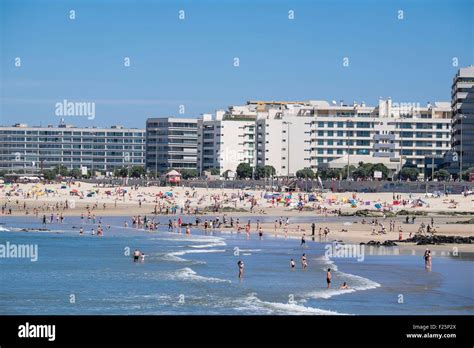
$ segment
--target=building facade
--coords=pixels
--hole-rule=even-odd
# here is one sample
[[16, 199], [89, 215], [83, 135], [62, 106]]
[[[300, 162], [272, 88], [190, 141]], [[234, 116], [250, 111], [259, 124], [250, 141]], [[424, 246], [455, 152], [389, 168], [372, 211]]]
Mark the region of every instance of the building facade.
[[58, 165], [65, 166], [68, 170], [86, 168], [88, 172], [111, 172], [115, 169], [125, 166], [144, 166], [145, 154], [145, 130], [114, 126], [110, 128], [80, 128], [68, 125], [41, 127], [29, 127], [24, 124], [17, 124], [10, 127], [0, 126], [0, 170], [11, 172], [19, 172], [34, 173], [46, 169], [51, 169]]
[[380, 98], [378, 107], [369, 107], [364, 104], [342, 105], [331, 105], [326, 102], [314, 102], [314, 114], [312, 144], [311, 152], [313, 168], [325, 167], [327, 163], [342, 157], [347, 158], [348, 164], [357, 166], [357, 163], [351, 162], [350, 155], [366, 156], [367, 160], [373, 163], [377, 163], [377, 158], [387, 158], [391, 161], [403, 165], [407, 164], [423, 169], [425, 156], [441, 155], [450, 149], [451, 129], [451, 112], [449, 103], [443, 102], [436, 102], [432, 105], [421, 106], [417, 103], [408, 103], [404, 104], [392, 103], [391, 99], [384, 100]]
[[405, 164], [417, 167], [423, 171], [426, 156], [441, 156], [451, 148], [451, 107], [449, 102], [438, 102], [421, 106], [417, 103], [395, 103], [390, 99], [380, 99], [378, 106], [367, 106], [363, 103], [347, 104], [323, 101], [294, 102], [250, 101], [244, 106], [232, 106], [226, 111], [218, 111], [214, 120], [211, 115], [204, 115], [198, 122], [198, 168], [200, 172], [210, 168], [219, 168], [222, 172], [229, 169], [234, 171], [240, 162], [246, 162], [254, 166], [274, 166], [277, 176], [294, 176], [298, 170], [308, 168], [316, 171], [321, 168], [331, 167], [331, 162], [336, 161], [356, 166], [361, 158], [366, 162], [391, 164], [390, 167], [400, 169]]
[[184, 169], [196, 169], [197, 165], [197, 119], [188, 118], [184, 118], [162, 117], [164, 118], [148, 118], [146, 124], [146, 167], [148, 171], [161, 173], [172, 168], [177, 170]]
[[453, 80], [452, 89], [452, 133], [451, 144], [453, 151], [457, 154], [453, 159], [458, 160], [451, 163], [451, 167], [459, 167], [458, 171], [463, 171], [468, 169], [474, 167], [474, 65], [468, 67], [459, 69]]
[[254, 168], [256, 163], [255, 142], [255, 116], [250, 114], [239, 113], [239, 115], [225, 112], [220, 110], [216, 112], [215, 118], [208, 114], [203, 115], [198, 121], [198, 162], [197, 160], [198, 171], [201, 175], [205, 171], [213, 168], [218, 169], [221, 175], [229, 170], [235, 172], [239, 164], [243, 162], [250, 164]]

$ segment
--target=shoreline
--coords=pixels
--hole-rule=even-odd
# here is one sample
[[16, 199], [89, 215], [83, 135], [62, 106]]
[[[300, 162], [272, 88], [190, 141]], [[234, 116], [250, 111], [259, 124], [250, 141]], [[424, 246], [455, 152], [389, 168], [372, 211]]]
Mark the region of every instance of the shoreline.
[[[429, 248], [435, 250], [452, 251], [454, 247], [463, 252], [474, 252], [474, 244], [417, 245], [410, 243], [397, 243], [400, 229], [404, 240], [416, 234], [422, 225], [433, 225], [436, 231], [434, 235], [469, 237], [474, 236], [474, 196], [450, 195], [446, 197], [435, 197], [411, 194], [391, 193], [317, 193], [310, 201], [308, 193], [281, 193], [280, 197], [285, 198], [285, 202], [269, 198], [263, 190], [216, 189], [181, 187], [126, 187], [104, 188], [81, 182], [73, 184], [31, 184], [3, 185], [0, 190], [1, 217], [29, 217], [40, 220], [44, 214], [49, 219], [51, 214], [72, 217], [94, 215], [98, 217], [121, 216], [128, 220], [133, 216], [163, 219], [191, 219], [200, 218], [202, 223], [215, 217], [239, 220], [242, 228], [251, 218], [251, 233], [258, 234], [255, 220], [263, 219], [260, 225], [264, 235], [284, 235], [285, 219], [289, 219], [287, 234], [300, 239], [304, 233], [307, 241], [311, 240], [311, 222], [316, 223], [314, 239], [318, 239], [319, 229], [328, 229], [327, 241], [341, 240], [345, 243], [358, 244], [373, 241], [383, 242], [388, 240], [393, 241], [402, 249], [419, 250]], [[275, 220], [281, 218], [284, 223], [275, 230]], [[219, 207], [219, 212], [208, 211], [213, 207]], [[222, 226], [222, 232], [230, 231], [228, 227]], [[471, 220], [471, 223], [455, 223]], [[302, 202], [302, 209], [297, 209]], [[408, 216], [410, 223], [405, 223]], [[388, 227], [393, 223], [393, 229]]]

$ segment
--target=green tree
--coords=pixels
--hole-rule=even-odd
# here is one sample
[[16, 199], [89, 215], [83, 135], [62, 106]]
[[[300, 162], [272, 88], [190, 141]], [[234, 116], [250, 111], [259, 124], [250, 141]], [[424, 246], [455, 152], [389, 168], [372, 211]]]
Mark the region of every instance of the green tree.
[[469, 180], [469, 175], [474, 172], [474, 167], [471, 167], [461, 173], [461, 176], [462, 180], [466, 180], [465, 181]]
[[270, 177], [276, 173], [274, 166], [266, 165], [264, 166], [258, 166], [256, 167], [254, 175], [256, 179], [261, 179]]
[[448, 180], [450, 178], [450, 174], [447, 170], [443, 169], [439, 169], [441, 170], [435, 172], [434, 175], [435, 178], [439, 180]]
[[363, 164], [359, 164], [359, 167], [353, 171], [351, 176], [354, 178], [365, 178], [363, 179], [370, 177], [373, 172], [372, 169], [373, 165], [372, 165], [368, 163], [361, 163]]
[[[347, 172], [348, 172], [347, 168], [348, 166], [346, 165], [342, 168], [341, 172], [342, 176], [343, 179], [347, 179]], [[349, 168], [350, 173], [350, 177], [353, 177], [353, 174], [356, 169], [357, 169], [354, 165], [350, 165]]]
[[[146, 173], [146, 171], [144, 167], [140, 166], [132, 166], [130, 170], [130, 176], [136, 178], [144, 177]], [[128, 168], [125, 168], [127, 172], [128, 175]]]
[[378, 164], [373, 165], [372, 170], [372, 177], [375, 171], [380, 171], [382, 174], [382, 178], [385, 179], [389, 176], [390, 171], [385, 165], [381, 163], [376, 163]]
[[399, 174], [400, 175], [402, 180], [406, 180], [408, 179], [412, 181], [414, 181], [418, 178], [419, 172], [417, 168], [410, 167], [406, 167], [402, 169]]
[[299, 178], [306, 178], [311, 179], [315, 178], [315, 174], [312, 170], [308, 168], [304, 168], [304, 169], [299, 170], [296, 172], [296, 176]]
[[127, 177], [128, 175], [128, 169], [126, 167], [122, 167], [114, 170], [114, 176], [117, 177]]
[[56, 174], [53, 170], [47, 169], [45, 170], [43, 170], [42, 173], [43, 177], [47, 180], [54, 180], [56, 178]]
[[183, 169], [179, 171], [183, 179], [185, 179], [194, 178], [198, 176], [198, 173], [196, 169]]
[[243, 179], [252, 177], [252, 168], [249, 163], [242, 162], [237, 166], [236, 171], [238, 178]]
[[68, 172], [70, 173], [67, 175], [75, 178], [78, 179], [82, 177], [82, 173], [80, 169], [76, 168], [75, 168]]
[[68, 170], [65, 166], [61, 165], [57, 165], [53, 170], [53, 171], [56, 175], [60, 175], [60, 176], [64, 177], [68, 176]]

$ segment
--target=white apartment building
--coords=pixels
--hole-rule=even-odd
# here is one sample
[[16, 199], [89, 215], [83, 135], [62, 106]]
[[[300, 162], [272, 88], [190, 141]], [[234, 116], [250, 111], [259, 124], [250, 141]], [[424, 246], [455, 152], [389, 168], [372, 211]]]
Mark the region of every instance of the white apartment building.
[[0, 170], [15, 172], [38, 172], [44, 169], [51, 169], [58, 165], [64, 166], [69, 170], [87, 167], [89, 172], [110, 172], [124, 166], [144, 166], [145, 156], [145, 129], [126, 128], [119, 126], [113, 126], [109, 128], [76, 127], [71, 125], [62, 124], [58, 126], [29, 126], [25, 124], [16, 124], [12, 126], [0, 126]]
[[391, 99], [386, 100], [380, 99], [378, 107], [368, 107], [364, 104], [342, 105], [331, 105], [326, 101], [309, 102], [314, 112], [312, 143], [311, 148], [312, 168], [316, 169], [320, 167], [330, 166], [330, 162], [339, 158], [349, 156], [348, 163], [357, 167], [357, 163], [350, 162], [350, 155], [365, 155], [368, 161], [376, 163], [378, 158], [388, 158], [393, 162], [411, 164], [423, 169], [425, 156], [436, 155], [441, 155], [450, 149], [451, 113], [449, 102], [436, 102], [432, 105], [421, 106], [416, 103], [393, 103]]
[[205, 115], [198, 122], [198, 166], [200, 171], [211, 168], [221, 168], [221, 173], [229, 169], [234, 171], [238, 164], [244, 161], [256, 166], [272, 165], [275, 169], [277, 176], [293, 176], [299, 169], [310, 168], [316, 171], [320, 168], [331, 167], [331, 162], [336, 160], [356, 166], [361, 159], [365, 162], [378, 163], [393, 163], [390, 167], [400, 169], [402, 163], [415, 165], [422, 170], [426, 156], [441, 155], [450, 149], [451, 131], [451, 108], [449, 102], [437, 102], [423, 106], [416, 103], [396, 103], [389, 99], [380, 99], [377, 106], [366, 106], [365, 103], [347, 105], [343, 103], [320, 101], [296, 102], [250, 101], [244, 106], [232, 106], [226, 111], [218, 111], [214, 120], [211, 115]]
[[291, 112], [285, 115], [288, 110], [280, 110], [274, 114], [275, 109], [272, 109], [267, 116], [257, 119], [257, 126], [256, 130], [257, 142], [257, 166], [269, 165], [274, 167], [277, 176], [294, 176], [298, 170], [305, 168], [311, 168], [311, 135], [312, 117], [308, 116], [296, 116]]
[[214, 168], [219, 169], [221, 174], [229, 170], [235, 172], [238, 165], [243, 162], [248, 163], [254, 168], [256, 162], [255, 149], [255, 117], [247, 114], [234, 115], [221, 111], [217, 111], [214, 118], [209, 114], [204, 114], [198, 121], [198, 145], [197, 162], [198, 172], [202, 174], [206, 170]]

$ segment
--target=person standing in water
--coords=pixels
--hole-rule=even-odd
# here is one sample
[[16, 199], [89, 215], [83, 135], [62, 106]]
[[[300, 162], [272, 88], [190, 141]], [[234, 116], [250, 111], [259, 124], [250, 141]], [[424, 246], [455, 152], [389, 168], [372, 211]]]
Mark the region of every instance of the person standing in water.
[[326, 276], [327, 283], [327, 287], [329, 290], [331, 283], [332, 279], [331, 270], [332, 269], [328, 268]]
[[428, 249], [427, 248], [424, 254], [425, 266], [427, 268], [431, 268], [431, 264], [432, 260], [431, 251]]
[[242, 279], [243, 278], [244, 270], [244, 265], [243, 261], [239, 260], [237, 264], [238, 264], [239, 273], [238, 274], [239, 279]]
[[304, 247], [306, 244], [305, 237], [305, 233], [303, 233], [301, 240], [301, 245], [299, 246]]
[[138, 262], [141, 255], [141, 252], [137, 249], [135, 249], [133, 256], [133, 262]]
[[290, 260], [290, 267], [293, 272], [295, 268], [295, 262], [293, 258]]
[[301, 263], [303, 271], [304, 270], [307, 268], [307, 259], [305, 254], [303, 254], [301, 258]]

